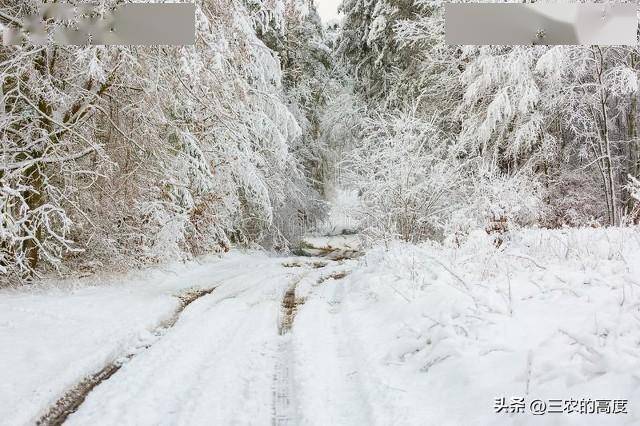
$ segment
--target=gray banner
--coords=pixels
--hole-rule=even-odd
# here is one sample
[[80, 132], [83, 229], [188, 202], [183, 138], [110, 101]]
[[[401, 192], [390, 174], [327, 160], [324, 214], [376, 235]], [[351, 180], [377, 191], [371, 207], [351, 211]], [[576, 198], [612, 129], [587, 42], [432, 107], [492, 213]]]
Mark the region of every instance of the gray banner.
[[[48, 43], [51, 35], [55, 43], [66, 45], [195, 45], [195, 5], [186, 3], [142, 4], [137, 3], [120, 5], [110, 14], [100, 16], [93, 12], [93, 6], [89, 4], [75, 6], [66, 4], [47, 4], [42, 6], [37, 16], [28, 17], [22, 21], [9, 21], [3, 35], [3, 44], [8, 45], [29, 42], [39, 44]], [[63, 25], [64, 21], [73, 23]]]
[[508, 45], [637, 45], [638, 22], [635, 4], [570, 4], [470, 3], [460, 4], [446, 3], [445, 10], [446, 42], [453, 45], [481, 45], [485, 44]]

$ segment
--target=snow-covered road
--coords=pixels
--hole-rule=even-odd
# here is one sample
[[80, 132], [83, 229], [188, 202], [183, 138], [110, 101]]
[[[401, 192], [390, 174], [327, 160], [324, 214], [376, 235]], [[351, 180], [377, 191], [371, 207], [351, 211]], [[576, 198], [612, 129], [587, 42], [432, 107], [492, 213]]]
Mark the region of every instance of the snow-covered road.
[[[640, 425], [640, 342], [638, 307], [640, 303], [640, 239], [636, 233], [615, 230], [566, 232], [532, 231], [514, 235], [506, 249], [498, 250], [481, 234], [462, 247], [396, 245], [373, 250], [358, 260], [271, 257], [260, 253], [230, 253], [224, 258], [148, 274], [137, 280], [77, 286], [0, 291], [0, 425], [31, 425], [44, 418], [47, 424], [92, 425], [382, 425], [466, 425], [471, 417], [484, 425]], [[573, 412], [540, 416], [527, 412], [495, 412], [495, 402], [499, 397], [575, 401], [611, 408], [598, 414]], [[56, 422], [46, 415], [60, 398], [87, 377], [114, 363], [120, 368], [86, 393], [72, 413]], [[192, 287], [213, 290], [190, 303], [171, 321], [181, 306], [175, 296]]]
[[[329, 277], [331, 271], [344, 269], [343, 263], [329, 261], [322, 267], [307, 259], [296, 259], [297, 267], [282, 267], [282, 260], [275, 259], [262, 265], [260, 271], [249, 270], [245, 274], [225, 280], [210, 294], [202, 297], [185, 308], [175, 325], [154, 344], [125, 363], [119, 371], [90, 392], [77, 411], [68, 417], [65, 425], [220, 425], [243, 424], [261, 425], [334, 424], [368, 424], [366, 402], [361, 397], [354, 372], [357, 366], [349, 356], [346, 336], [341, 336], [339, 326], [332, 317], [340, 301], [337, 294], [326, 299], [314, 289], [320, 281], [336, 281]], [[302, 327], [292, 327], [297, 311], [305, 312]]]
[[[235, 255], [225, 259], [159, 274], [137, 281], [66, 289], [43, 289], [35, 291], [8, 291], [0, 296], [7, 310], [0, 314], [0, 339], [16, 343], [2, 346], [3, 359], [17, 366], [16, 374], [8, 374], [0, 395], [0, 424], [11, 426], [24, 424], [117, 425], [190, 425], [211, 424], [294, 425], [304, 423], [316, 424], [317, 410], [327, 403], [340, 402], [323, 415], [334, 424], [351, 424], [362, 417], [361, 411], [349, 408], [354, 391], [349, 377], [344, 390], [319, 383], [317, 374], [327, 374], [326, 379], [336, 380], [351, 373], [339, 360], [347, 356], [333, 342], [337, 328], [330, 316], [331, 301], [322, 301], [315, 287], [334, 281], [331, 274], [345, 270], [350, 261], [322, 261], [306, 258], [274, 258], [258, 254]], [[115, 363], [119, 368], [79, 398], [75, 412], [60, 414], [59, 399], [77, 399], [75, 389], [85, 378]], [[167, 324], [176, 308], [174, 295], [190, 288], [216, 288], [188, 304], [169, 328]], [[300, 307], [308, 300], [309, 308], [303, 319], [312, 329], [296, 333], [292, 327]], [[34, 366], [37, 374], [29, 374], [28, 355], [42, 352], [42, 364]], [[8, 321], [17, 314], [21, 314], [20, 321]], [[70, 343], [63, 351], [61, 346], [65, 341]], [[50, 321], [54, 313], [59, 322]], [[24, 340], [14, 341], [21, 334]]]
[[271, 424], [273, 377], [276, 363], [279, 307], [285, 289], [294, 277], [282, 268], [258, 275], [248, 274], [225, 282], [211, 294], [196, 301], [185, 310], [174, 327], [154, 345], [128, 362], [120, 371], [93, 391], [76, 414], [69, 417], [67, 423], [81, 425], [94, 424], [129, 425], [228, 424], [231, 419], [241, 424], [261, 419], [260, 424]]

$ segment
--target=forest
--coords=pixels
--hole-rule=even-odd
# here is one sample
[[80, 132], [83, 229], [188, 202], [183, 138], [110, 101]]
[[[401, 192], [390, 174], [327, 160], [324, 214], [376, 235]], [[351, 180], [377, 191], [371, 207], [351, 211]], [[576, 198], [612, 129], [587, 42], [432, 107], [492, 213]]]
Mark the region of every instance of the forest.
[[[481, 425], [540, 425], [539, 414], [558, 425], [640, 425], [640, 88], [640, 46], [447, 45], [443, 2], [435, 0], [342, 0], [334, 18], [320, 17], [317, 0], [195, 0], [194, 45], [61, 45], [50, 40], [0, 45], [0, 418], [0, 425], [230, 425], [467, 425], [472, 417]], [[22, 19], [37, 12], [41, 0], [1, 0], [0, 33], [31, 30]], [[92, 14], [103, 17], [122, 0], [95, 0]], [[50, 30], [75, 23], [45, 16], [41, 25]]]
[[[314, 229], [327, 214], [327, 195], [337, 186], [358, 191], [361, 206], [355, 214], [361, 232], [372, 240], [400, 238], [407, 241], [458, 240], [475, 227], [593, 227], [637, 224], [640, 163], [638, 132], [638, 47], [558, 46], [449, 46], [444, 43], [444, 23], [441, 3], [425, 0], [344, 0], [342, 25], [323, 26], [311, 0], [217, 0], [197, 3], [197, 41], [195, 46], [67, 46], [45, 45], [3, 46], [0, 52], [2, 157], [0, 175], [0, 271], [6, 279], [28, 279], [49, 271], [95, 270], [120, 264], [139, 265], [227, 249], [234, 245], [284, 251], [293, 249], [303, 233]], [[36, 2], [5, 2], [0, 15], [5, 26], [27, 13]], [[101, 1], [98, 7], [106, 11], [113, 2]]]

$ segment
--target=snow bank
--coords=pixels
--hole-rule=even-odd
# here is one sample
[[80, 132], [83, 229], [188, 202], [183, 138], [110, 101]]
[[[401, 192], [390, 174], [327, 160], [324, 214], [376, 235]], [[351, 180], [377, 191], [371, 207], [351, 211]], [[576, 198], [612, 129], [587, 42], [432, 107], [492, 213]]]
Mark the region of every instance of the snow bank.
[[[636, 424], [640, 421], [640, 236], [639, 229], [524, 230], [513, 234], [499, 250], [484, 232], [474, 233], [462, 247], [445, 247], [428, 244], [417, 246], [398, 244], [370, 251], [346, 280], [324, 283], [328, 305], [339, 303], [337, 326], [348, 339], [348, 349], [357, 361], [357, 378], [368, 402], [364, 404], [375, 424], [446, 425], [483, 424], [519, 424], [605, 425]], [[494, 410], [494, 399], [521, 397], [528, 403], [534, 399], [628, 399], [627, 414], [549, 414], [534, 416], [529, 413], [497, 414]], [[301, 335], [322, 326], [306, 314], [304, 306], [294, 332]], [[300, 355], [308, 362], [314, 358], [313, 349], [300, 346]], [[303, 392], [301, 399], [304, 409], [318, 402]], [[299, 377], [313, 376], [300, 361]], [[307, 423], [320, 425], [308, 417]]]

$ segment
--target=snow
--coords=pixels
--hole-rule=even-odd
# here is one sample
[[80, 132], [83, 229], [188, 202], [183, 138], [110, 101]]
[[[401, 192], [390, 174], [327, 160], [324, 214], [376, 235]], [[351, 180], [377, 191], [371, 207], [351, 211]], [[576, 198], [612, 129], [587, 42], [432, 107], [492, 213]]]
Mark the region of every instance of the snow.
[[[280, 306], [285, 291], [303, 279], [316, 280], [321, 272], [302, 263], [300, 268], [283, 268], [283, 259], [271, 258], [259, 262], [254, 259], [246, 259], [252, 266], [239, 276], [227, 280], [208, 297], [200, 299], [187, 307], [174, 327], [157, 343], [125, 365], [119, 372], [92, 392], [78, 411], [67, 419], [68, 425], [105, 424], [133, 425], [146, 424], [238, 424], [271, 425], [274, 414], [274, 397], [276, 383], [289, 377], [277, 377], [284, 372], [279, 366], [288, 359], [285, 351], [288, 336], [279, 336]], [[293, 401], [294, 395], [286, 392], [284, 397]]]
[[[57, 283], [35, 289], [0, 292], [0, 349], [7, 374], [0, 388], [0, 424], [32, 424], [62, 393], [85, 375], [126, 354], [136, 353], [117, 373], [91, 391], [76, 413], [66, 419], [69, 425], [247, 424], [352, 425], [465, 425], [471, 419], [481, 425], [630, 425], [640, 423], [640, 330], [639, 323], [640, 229], [634, 228], [527, 230], [510, 231], [499, 249], [484, 231], [470, 233], [461, 245], [389, 243], [383, 247], [373, 247], [362, 257], [337, 261], [301, 257], [281, 258], [254, 252], [232, 252], [224, 258], [151, 270], [143, 275], [84, 283]], [[494, 413], [494, 399], [499, 397], [534, 399], [629, 399], [628, 414], [549, 414], [543, 415]], [[151, 332], [176, 309], [177, 301], [172, 295], [192, 285], [217, 289], [187, 306], [174, 326], [159, 336]], [[284, 295], [294, 287], [297, 306], [290, 330], [281, 331]]]
[[[528, 230], [514, 234], [503, 250], [496, 250], [486, 235], [474, 234], [462, 248], [400, 244], [371, 251], [344, 281], [326, 281], [312, 303], [307, 301], [294, 326], [298, 362], [302, 413], [309, 413], [302, 424], [342, 424], [463, 425], [472, 417], [477, 424], [574, 424], [578, 425], [637, 424], [640, 418], [640, 358], [637, 307], [640, 296], [637, 279], [640, 271], [640, 236], [637, 230], [583, 230], [555, 231]], [[566, 415], [495, 414], [493, 407], [495, 397], [549, 398], [629, 399], [628, 414]], [[306, 338], [310, 335], [317, 336], [318, 342]]]
[[355, 257], [360, 254], [361, 246], [361, 241], [357, 235], [338, 235], [334, 236], [311, 236], [305, 237], [302, 241], [302, 251], [312, 256], [326, 256], [330, 258], [351, 257]]
[[371, 407], [369, 403], [367, 389], [362, 387], [358, 361], [354, 358], [352, 337], [342, 328], [340, 310], [340, 305], [343, 295], [344, 287], [340, 281], [330, 280], [316, 288], [314, 298], [310, 297], [297, 317], [294, 326], [293, 337], [293, 346], [296, 389], [300, 416], [298, 424], [329, 425], [356, 425], [377, 424], [371, 416]]
[[316, 2], [316, 6], [319, 14], [323, 20], [327, 25], [339, 22], [341, 18], [341, 14], [339, 14], [338, 10], [341, 0], [321, 0]]
[[227, 424], [231, 418], [243, 425], [255, 420], [255, 424], [270, 424], [271, 388], [274, 366], [274, 354], [277, 330], [278, 288], [269, 285], [241, 299], [225, 294], [217, 293], [189, 307], [172, 332], [143, 354], [124, 366], [121, 372], [91, 393], [77, 414], [71, 415], [68, 425], [105, 424]]
[[338, 185], [333, 185], [327, 189], [327, 197], [330, 208], [325, 222], [319, 228], [319, 232], [329, 235], [336, 235], [344, 233], [352, 233], [358, 228], [359, 224], [356, 217], [358, 209], [360, 208], [360, 201], [357, 190], [343, 188]]
[[223, 259], [209, 258], [200, 264], [193, 262], [148, 270], [122, 277], [44, 283], [35, 288], [0, 291], [0, 361], [3, 379], [0, 383], [0, 425], [33, 424], [44, 413], [44, 409], [55, 402], [63, 393], [86, 375], [94, 373], [106, 364], [140, 348], [156, 338], [152, 333], [162, 321], [170, 317], [178, 306], [178, 299], [173, 296], [188, 287], [211, 287], [238, 273], [238, 264], [247, 264], [249, 257], [255, 262], [267, 257], [235, 253]]

